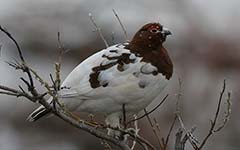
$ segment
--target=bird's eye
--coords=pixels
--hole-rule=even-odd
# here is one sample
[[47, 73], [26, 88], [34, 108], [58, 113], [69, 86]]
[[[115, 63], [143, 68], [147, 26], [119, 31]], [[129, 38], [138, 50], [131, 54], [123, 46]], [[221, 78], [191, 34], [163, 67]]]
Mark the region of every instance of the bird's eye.
[[155, 33], [159, 32], [158, 31], [157, 29], [151, 29], [150, 32]]

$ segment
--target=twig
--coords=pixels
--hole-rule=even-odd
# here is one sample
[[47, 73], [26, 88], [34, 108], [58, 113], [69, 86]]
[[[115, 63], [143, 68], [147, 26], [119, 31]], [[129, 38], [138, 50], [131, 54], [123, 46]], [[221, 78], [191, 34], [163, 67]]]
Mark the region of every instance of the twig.
[[127, 127], [126, 113], [125, 103], [124, 105], [123, 103], [122, 107], [123, 117], [123, 121], [124, 129], [128, 128]]
[[166, 150], [167, 148], [167, 147], [169, 140], [170, 136], [172, 132], [177, 119], [177, 117], [175, 116], [170, 128], [165, 141], [163, 138], [162, 142], [163, 140], [163, 150]]
[[148, 113], [146, 109], [144, 109], [144, 111], [146, 115], [148, 121], [151, 126], [153, 132], [158, 142], [160, 149], [163, 149], [163, 145], [162, 144], [159, 136], [156, 131], [156, 129], [153, 124], [151, 118], [150, 118]]
[[182, 140], [183, 132], [181, 127], [176, 134], [175, 145], [175, 149], [173, 150], [185, 150], [185, 145], [186, 141], [184, 140], [185, 141]]
[[58, 42], [59, 52], [58, 61], [59, 62], [55, 63], [55, 77], [56, 79], [54, 83], [55, 87], [57, 90], [58, 91], [60, 90], [61, 84], [61, 79], [60, 75], [61, 67], [63, 56], [63, 55], [66, 51], [63, 44], [62, 45], [60, 33], [59, 31], [57, 35]]
[[[138, 121], [137, 120], [135, 121], [134, 122], [135, 135], [138, 135], [138, 133], [140, 130], [138, 127]], [[134, 138], [133, 143], [131, 147], [131, 150], [134, 150], [136, 143], [136, 138], [135, 140]], [[134, 116], [135, 120], [137, 117], [135, 114]]]
[[125, 40], [128, 41], [127, 31], [124, 26], [120, 18], [117, 13], [113, 8], [112, 10], [120, 25], [123, 31], [125, 36]]
[[[182, 95], [182, 83], [183, 85], [181, 78], [178, 78], [179, 87], [177, 95], [176, 110], [175, 115], [178, 120], [179, 120], [181, 127], [182, 131], [183, 129], [186, 134], [188, 138], [187, 139], [194, 149], [197, 149], [198, 147], [196, 143], [191, 139], [195, 139], [193, 135], [191, 134], [193, 133], [188, 132], [187, 129], [186, 129], [181, 116], [181, 111], [180, 102]], [[181, 143], [183, 144], [187, 143], [185, 142], [186, 143]], [[183, 148], [185, 146], [184, 144]]]
[[[200, 145], [198, 149], [199, 150], [201, 150], [206, 143], [207, 141], [211, 136], [212, 135], [216, 132], [220, 131], [225, 125], [226, 124], [228, 119], [225, 120], [227, 121], [224, 121], [223, 125], [216, 129], [215, 130], [215, 126], [216, 126], [220, 111], [221, 103], [222, 103], [222, 99], [226, 89], [226, 80], [224, 80], [223, 83], [223, 87], [221, 92], [220, 93], [220, 94], [217, 107], [214, 118], [215, 119], [211, 120], [211, 126], [208, 133]], [[231, 105], [230, 101], [231, 95], [232, 94], [228, 93], [228, 97], [227, 101], [229, 101], [228, 104], [229, 102], [228, 106], [229, 114], [227, 114], [227, 118], [229, 118], [231, 110]]]
[[[186, 144], [186, 140], [187, 142], [188, 138], [192, 138], [191, 139], [194, 143], [199, 144], [199, 141], [193, 134], [197, 128], [198, 127], [194, 126], [189, 130], [191, 131], [186, 132], [189, 134], [185, 134], [184, 139], [183, 137], [183, 142], [184, 140]], [[189, 137], [189, 135], [190, 135], [190, 136]]]
[[111, 35], [112, 43], [113, 44], [115, 44], [115, 33], [113, 31]]
[[23, 63], [25, 62], [21, 49], [18, 43], [15, 39], [16, 38], [12, 38], [14, 37], [5, 29], [0, 25], [0, 30], [8, 36], [14, 43], [18, 51], [19, 55], [20, 58]]
[[106, 39], [104, 37], [101, 30], [96, 23], [91, 13], [89, 13], [89, 17], [94, 26], [96, 31], [97, 31], [104, 43], [107, 49], [108, 46], [109, 48], [109, 44], [108, 44]]
[[157, 118], [153, 118], [153, 120], [157, 129], [157, 130], [160, 136], [161, 131], [160, 133], [160, 128], [159, 124], [156, 119]]
[[187, 138], [194, 149], [197, 150], [198, 148], [198, 146], [195, 141], [191, 140], [196, 138], [192, 135], [192, 133], [187, 131], [187, 129], [186, 129], [181, 117], [178, 113], [177, 116], [177, 117], [180, 123], [181, 127], [184, 131], [186, 134], [188, 138]]
[[231, 108], [232, 104], [231, 99], [231, 92], [228, 92], [227, 96], [228, 96], [226, 100], [226, 105], [227, 105], [225, 113], [224, 111], [224, 116], [223, 121], [221, 125], [219, 125], [219, 127], [214, 130], [214, 132], [218, 132], [219, 131], [226, 126], [226, 125], [230, 118], [231, 114]]
[[23, 70], [23, 72], [27, 73], [30, 83], [31, 86], [28, 88], [31, 88], [29, 89], [34, 88], [34, 84], [33, 79], [31, 73], [31, 71], [30, 73], [28, 66], [27, 68], [25, 64], [25, 60], [24, 58], [20, 47], [18, 43], [15, 39], [6, 29], [2, 28], [1, 24], [0, 26], [0, 30], [7, 35], [8, 38], [12, 40], [12, 41], [15, 45], [17, 49], [20, 59], [22, 62], [22, 66], [25, 67], [21, 70]]
[[1, 58], [2, 50], [2, 44], [0, 44], [0, 56]]
[[167, 94], [157, 106], [156, 106], [150, 111], [135, 119], [131, 120], [126, 124], [128, 124], [137, 120], [139, 120], [152, 113], [153, 112], [163, 104], [166, 100], [169, 95]]
[[21, 97], [25, 97], [29, 99], [31, 99], [32, 102], [36, 102], [34, 98], [33, 100], [33, 97], [28, 94], [25, 92], [24, 92], [11, 88], [1, 85], [0, 86], [0, 90], [3, 90], [1, 91], [0, 92], [0, 94], [10, 95], [11, 96]]
[[181, 127], [176, 134], [175, 145], [175, 150], [184, 150], [184, 145], [182, 143], [182, 138], [183, 130], [182, 132]]

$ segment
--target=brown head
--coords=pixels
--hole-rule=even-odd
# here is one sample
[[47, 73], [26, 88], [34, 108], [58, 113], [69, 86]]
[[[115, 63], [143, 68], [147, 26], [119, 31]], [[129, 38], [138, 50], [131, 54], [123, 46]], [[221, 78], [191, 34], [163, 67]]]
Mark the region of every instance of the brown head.
[[168, 29], [164, 28], [161, 24], [157, 23], [149, 23], [145, 25], [144, 25], [134, 36], [132, 40], [127, 47], [128, 49], [136, 51], [154, 50], [158, 49], [162, 47], [162, 43], [165, 41], [167, 36], [170, 35], [171, 35], [171, 33]]
[[161, 24], [157, 23], [149, 23], [145, 25], [134, 35], [134, 36], [132, 40], [125, 48], [130, 50], [131, 52], [136, 54], [142, 58], [141, 62], [145, 62], [150, 63], [154, 66], [157, 67], [158, 71], [157, 72], [153, 72], [154, 76], [160, 73], [166, 77], [166, 79], [170, 79], [172, 77], [173, 69], [173, 65], [167, 51], [162, 45], [168, 35], [171, 35], [171, 33], [168, 29], [164, 28]]

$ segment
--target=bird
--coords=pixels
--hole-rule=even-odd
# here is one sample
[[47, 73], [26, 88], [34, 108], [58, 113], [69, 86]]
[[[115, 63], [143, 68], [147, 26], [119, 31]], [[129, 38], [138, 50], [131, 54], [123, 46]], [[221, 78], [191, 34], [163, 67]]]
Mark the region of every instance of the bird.
[[[112, 127], [120, 127], [120, 120], [123, 115], [123, 104], [126, 114], [131, 115], [136, 114], [148, 106], [163, 90], [167, 85], [173, 74], [173, 64], [169, 56], [167, 51], [163, 46], [163, 44], [166, 40], [167, 36], [172, 34], [169, 30], [159, 23], [155, 22], [151, 22], [144, 25], [136, 32], [131, 41], [121, 44], [116, 44], [100, 51], [90, 56], [73, 69], [73, 70], [62, 83], [61, 88], [57, 95], [59, 99], [70, 111], [79, 112], [86, 112], [91, 114], [102, 113], [106, 116], [105, 120], [106, 124]], [[27, 119], [28, 121], [33, 122], [50, 114], [50, 111], [43, 106], [41, 106], [31, 113]], [[48, 102], [51, 103], [52, 99], [51, 97]]]

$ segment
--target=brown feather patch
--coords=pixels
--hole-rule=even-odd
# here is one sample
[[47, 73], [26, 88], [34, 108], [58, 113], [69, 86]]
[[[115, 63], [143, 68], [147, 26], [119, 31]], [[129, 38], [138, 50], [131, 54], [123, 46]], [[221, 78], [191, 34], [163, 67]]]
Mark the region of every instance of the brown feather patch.
[[135, 61], [135, 59], [130, 59], [130, 53], [123, 53], [119, 56], [112, 56], [114, 57], [103, 55], [102, 57], [107, 59], [110, 60], [117, 60], [115, 61], [105, 65], [100, 64], [100, 65], [93, 68], [92, 69], [93, 72], [90, 75], [89, 81], [92, 88], [97, 88], [101, 86], [106, 87], [108, 86], [108, 83], [103, 83], [105, 84], [101, 85], [99, 80], [99, 76], [101, 72], [114, 66], [117, 65], [117, 69], [121, 72], [124, 71], [124, 66], [125, 64], [134, 63]]

